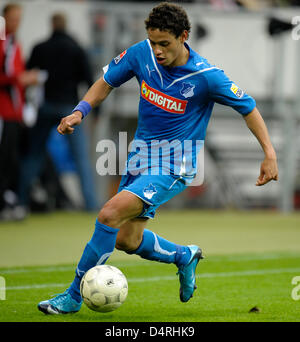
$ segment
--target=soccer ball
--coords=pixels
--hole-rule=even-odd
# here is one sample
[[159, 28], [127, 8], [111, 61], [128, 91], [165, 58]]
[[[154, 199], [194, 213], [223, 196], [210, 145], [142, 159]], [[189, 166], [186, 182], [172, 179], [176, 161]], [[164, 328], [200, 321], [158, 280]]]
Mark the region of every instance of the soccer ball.
[[102, 312], [107, 312], [112, 311], [120, 307], [127, 297], [128, 291], [128, 285], [127, 280], [123, 273], [116, 267], [109, 265], [98, 265], [87, 271], [83, 277], [80, 284], [80, 292], [84, 302], [91, 310]]

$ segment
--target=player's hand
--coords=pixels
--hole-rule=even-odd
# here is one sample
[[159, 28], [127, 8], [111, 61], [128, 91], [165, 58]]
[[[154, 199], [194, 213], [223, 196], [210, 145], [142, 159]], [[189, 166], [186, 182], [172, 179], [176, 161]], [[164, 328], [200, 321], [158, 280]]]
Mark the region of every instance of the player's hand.
[[270, 181], [273, 180], [277, 181], [278, 179], [278, 171], [277, 162], [276, 158], [265, 158], [261, 165], [260, 172], [260, 174], [256, 182], [256, 186], [260, 186], [264, 185]]
[[82, 119], [82, 114], [80, 111], [76, 111], [70, 115], [63, 118], [60, 123], [57, 129], [58, 132], [63, 135], [66, 134], [72, 134], [74, 130], [74, 126], [78, 125], [81, 123]]

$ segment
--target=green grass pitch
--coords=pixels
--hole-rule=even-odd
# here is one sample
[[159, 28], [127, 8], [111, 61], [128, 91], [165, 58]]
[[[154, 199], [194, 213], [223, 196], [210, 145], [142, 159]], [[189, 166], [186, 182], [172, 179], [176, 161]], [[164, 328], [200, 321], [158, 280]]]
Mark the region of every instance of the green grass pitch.
[[[106, 313], [93, 312], [85, 306], [76, 314], [57, 316], [46, 316], [37, 310], [37, 303], [55, 294], [63, 292], [73, 279], [75, 267], [85, 245], [93, 231], [95, 214], [77, 213], [55, 213], [47, 215], [33, 215], [23, 222], [17, 223], [0, 223], [0, 279], [5, 280], [5, 300], [0, 300], [0, 322], [174, 322], [284, 322], [300, 322], [300, 300], [292, 299], [292, 292], [296, 285], [291, 283], [293, 278], [300, 275], [300, 214], [284, 215], [274, 212], [266, 212], [200, 211], [169, 211], [161, 210], [148, 227], [162, 236], [181, 244], [197, 244], [202, 247], [206, 258], [200, 261], [197, 271], [197, 289], [193, 298], [187, 303], [181, 303], [179, 299], [179, 284], [175, 266], [149, 261], [117, 251], [112, 256], [107, 263], [119, 267], [127, 277], [129, 286], [129, 294], [124, 304], [114, 312]], [[249, 312], [252, 307], [257, 307], [259, 311]]]

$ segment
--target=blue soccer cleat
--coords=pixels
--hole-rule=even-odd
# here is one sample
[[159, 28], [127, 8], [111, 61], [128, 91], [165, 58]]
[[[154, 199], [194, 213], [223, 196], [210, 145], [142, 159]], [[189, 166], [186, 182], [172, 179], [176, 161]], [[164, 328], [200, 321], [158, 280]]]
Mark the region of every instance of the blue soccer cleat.
[[188, 248], [190, 249], [191, 253], [191, 257], [187, 265], [179, 267], [178, 271], [180, 284], [180, 300], [183, 302], [187, 302], [193, 295], [195, 289], [197, 288], [195, 284], [196, 280], [196, 273], [195, 273], [197, 265], [200, 259], [203, 259], [202, 252], [202, 251], [198, 246], [194, 245], [189, 245]]
[[67, 289], [64, 293], [60, 294], [59, 294], [55, 297], [51, 299], [43, 301], [38, 304], [38, 309], [44, 313], [47, 314], [65, 314], [78, 312], [81, 308], [82, 302], [78, 302], [72, 298]]

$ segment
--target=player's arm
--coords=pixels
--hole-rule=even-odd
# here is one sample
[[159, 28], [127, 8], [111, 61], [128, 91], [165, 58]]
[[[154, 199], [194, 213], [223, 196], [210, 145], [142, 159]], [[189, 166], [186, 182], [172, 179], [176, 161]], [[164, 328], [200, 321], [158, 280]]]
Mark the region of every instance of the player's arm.
[[93, 108], [97, 106], [106, 99], [109, 94], [113, 88], [106, 83], [102, 77], [96, 81], [89, 89], [80, 103], [76, 108], [79, 108], [71, 114], [63, 118], [56, 130], [61, 134], [71, 134], [74, 130], [74, 126], [79, 125], [84, 117], [87, 113], [89, 111]]
[[277, 160], [276, 153], [270, 140], [267, 128], [263, 119], [256, 106], [249, 114], [243, 116], [245, 120], [248, 127], [260, 143], [265, 155], [263, 162], [261, 163], [260, 174], [256, 182], [257, 187], [265, 184], [272, 180], [278, 180], [278, 173]]

